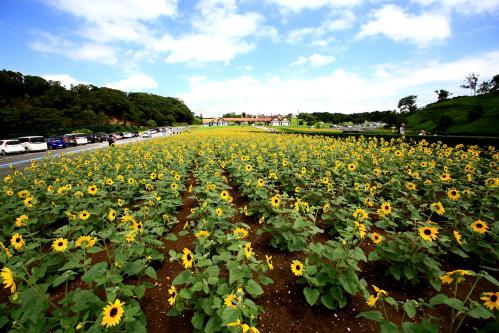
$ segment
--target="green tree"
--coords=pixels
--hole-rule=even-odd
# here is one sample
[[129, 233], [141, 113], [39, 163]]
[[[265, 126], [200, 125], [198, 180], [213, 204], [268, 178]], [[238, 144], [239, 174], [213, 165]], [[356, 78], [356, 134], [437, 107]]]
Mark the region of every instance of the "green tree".
[[452, 95], [452, 94], [445, 90], [441, 89], [439, 90], [435, 90], [435, 94], [436, 93], [438, 97], [437, 98], [437, 102], [441, 102], [447, 100], [450, 95]]
[[416, 101], [417, 97], [416, 95], [409, 95], [399, 100], [398, 105], [398, 107], [401, 113], [412, 113], [416, 111], [417, 109]]
[[476, 74], [472, 73], [465, 77], [465, 82], [459, 87], [466, 89], [471, 89], [473, 92], [473, 96], [477, 95], [476, 94], [477, 84], [479, 75], [474, 75]]

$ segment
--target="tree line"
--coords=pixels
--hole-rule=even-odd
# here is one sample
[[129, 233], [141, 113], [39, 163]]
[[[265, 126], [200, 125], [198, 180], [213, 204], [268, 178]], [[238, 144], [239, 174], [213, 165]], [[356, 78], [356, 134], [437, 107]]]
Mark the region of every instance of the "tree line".
[[94, 132], [110, 132], [120, 128], [128, 128], [168, 126], [178, 123], [192, 124], [195, 119], [193, 114], [183, 101], [177, 98], [160, 96], [147, 93], [128, 93], [115, 89], [82, 84], [72, 85], [68, 90], [57, 81], [46, 80], [38, 76], [24, 75], [18, 72], [2, 70], [0, 74], [0, 133], [2, 137], [12, 137], [31, 134], [44, 135], [58, 134], [76, 129], [88, 129]]
[[[305, 113], [299, 113], [298, 118], [300, 124], [314, 125], [316, 123], [320, 122], [336, 124], [351, 122], [356, 124], [368, 121], [379, 121], [387, 124], [386, 127], [397, 126], [406, 121], [408, 115], [420, 110], [425, 110], [418, 107], [416, 103], [417, 95], [409, 95], [400, 99], [397, 106], [398, 110], [377, 111], [349, 114], [323, 112]], [[478, 81], [479, 75], [472, 73], [465, 77], [464, 82], [460, 87], [466, 89], [470, 89], [474, 96], [488, 94], [499, 94], [499, 74], [494, 76], [490, 81], [484, 80], [479, 85]], [[448, 100], [452, 94], [445, 89], [434, 90], [437, 95], [437, 99], [435, 103], [439, 103]], [[435, 120], [440, 128], [446, 128], [453, 122], [448, 116], [444, 114]], [[473, 121], [480, 117], [483, 113], [483, 109], [476, 107], [469, 111], [468, 120]]]

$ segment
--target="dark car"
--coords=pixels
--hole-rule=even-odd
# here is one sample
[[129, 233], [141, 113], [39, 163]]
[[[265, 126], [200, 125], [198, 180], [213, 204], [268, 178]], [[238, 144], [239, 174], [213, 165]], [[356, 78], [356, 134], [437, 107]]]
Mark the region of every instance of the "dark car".
[[66, 148], [68, 145], [64, 139], [62, 138], [64, 137], [50, 137], [46, 140], [48, 148], [49, 149]]

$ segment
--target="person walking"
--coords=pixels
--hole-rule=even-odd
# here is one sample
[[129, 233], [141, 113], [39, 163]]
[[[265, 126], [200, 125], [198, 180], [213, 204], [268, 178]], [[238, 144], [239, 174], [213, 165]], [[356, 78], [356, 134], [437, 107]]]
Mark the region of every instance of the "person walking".
[[108, 142], [109, 146], [114, 146], [115, 141], [117, 140], [115, 138], [111, 133], [108, 137]]
[[401, 135], [405, 135], [405, 123], [402, 123], [399, 129], [399, 132]]

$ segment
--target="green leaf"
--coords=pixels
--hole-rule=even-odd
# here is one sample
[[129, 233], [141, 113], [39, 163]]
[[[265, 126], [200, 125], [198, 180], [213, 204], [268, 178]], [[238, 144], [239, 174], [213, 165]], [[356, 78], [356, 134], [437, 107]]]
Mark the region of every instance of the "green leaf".
[[146, 268], [145, 273], [147, 276], [151, 277], [151, 278], [156, 280], [157, 279], [157, 275], [156, 272], [153, 267], [150, 266]]
[[252, 295], [254, 297], [263, 294], [263, 290], [261, 287], [255, 280], [251, 279], [247, 282], [246, 288], [245, 286], [246, 291]]
[[238, 269], [230, 269], [229, 274], [229, 283], [232, 284], [236, 281], [244, 277], [244, 273], [242, 270]]
[[315, 289], [312, 289], [308, 287], [304, 287], [303, 292], [307, 301], [310, 305], [314, 305], [317, 301], [320, 295], [320, 294], [319, 290]]
[[222, 320], [217, 316], [215, 317], [211, 317], [208, 321], [205, 328], [205, 333], [213, 333], [219, 331], [222, 323]]
[[482, 271], [483, 277], [496, 286], [499, 286], [499, 281], [492, 276], [488, 273], [484, 271]]
[[192, 292], [194, 292], [202, 290], [203, 286], [203, 283], [200, 281], [197, 282], [190, 288]]
[[201, 312], [197, 311], [193, 316], [191, 320], [193, 327], [200, 330], [203, 326], [204, 320], [204, 316]]
[[449, 298], [443, 302], [445, 303], [445, 304], [454, 309], [462, 312], [465, 311], [464, 305], [462, 301], [456, 298]]
[[171, 233], [167, 235], [166, 240], [171, 241], [176, 241], [178, 239], [175, 234]]
[[96, 296], [92, 291], [79, 289], [75, 291], [72, 297], [71, 302], [75, 304], [70, 308], [74, 312], [78, 312], [89, 309], [92, 305], [97, 304], [101, 302], [100, 298]]
[[134, 291], [136, 295], [139, 299], [143, 297], [145, 293], [146, 288], [145, 285], [141, 284], [143, 285], [138, 285], [140, 286], [135, 287]]
[[411, 318], [411, 319], [415, 317], [417, 310], [417, 302], [413, 300], [407, 300], [403, 305], [403, 307], [405, 311], [409, 318]]
[[494, 314], [483, 306], [480, 305], [472, 309], [468, 312], [468, 315], [473, 318], [480, 319], [488, 319], [494, 316]]
[[87, 283], [91, 283], [92, 282], [96, 279], [103, 276], [106, 272], [107, 271], [108, 263], [104, 261], [104, 262], [97, 263], [97, 264], [93, 266], [82, 276], [82, 280]]
[[144, 264], [142, 260], [138, 259], [136, 261], [132, 262], [126, 262], [123, 266], [123, 271], [129, 275], [137, 275], [141, 272], [144, 267]]
[[430, 305], [432, 306], [441, 304], [445, 304], [445, 302], [448, 298], [448, 296], [444, 294], [437, 294], [437, 295], [431, 298], [429, 302]]
[[177, 275], [173, 281], [173, 284], [176, 285], [181, 285], [187, 283], [192, 274], [190, 270], [184, 270], [184, 271]]
[[362, 312], [358, 314], [357, 314], [356, 318], [365, 318], [369, 320], [379, 322], [383, 322], [384, 319], [380, 311], [365, 311], [367, 312]]
[[380, 324], [380, 332], [383, 333], [398, 333], [399, 331], [397, 327], [394, 323], [387, 321], [385, 321]]

